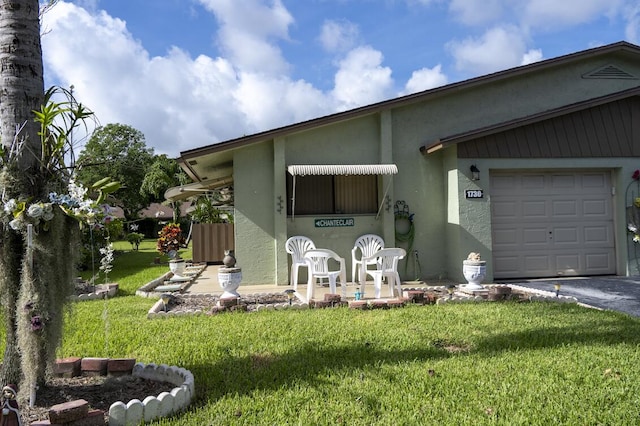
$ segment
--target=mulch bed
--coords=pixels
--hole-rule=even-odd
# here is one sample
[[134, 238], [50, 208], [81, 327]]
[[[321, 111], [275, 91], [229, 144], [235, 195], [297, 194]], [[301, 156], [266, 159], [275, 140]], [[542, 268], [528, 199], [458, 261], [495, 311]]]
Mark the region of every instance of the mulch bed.
[[81, 399], [86, 400], [91, 408], [103, 410], [105, 414], [105, 421], [108, 421], [108, 410], [113, 403], [120, 401], [126, 404], [133, 399], [143, 400], [148, 396], [156, 396], [163, 392], [169, 392], [175, 387], [172, 383], [154, 381], [130, 375], [121, 376], [94, 376], [66, 378], [53, 378], [47, 381], [46, 385], [39, 388], [36, 395], [36, 404], [30, 408], [28, 402], [19, 406], [23, 426], [35, 421], [48, 419], [48, 413], [51, 406], [70, 401]]

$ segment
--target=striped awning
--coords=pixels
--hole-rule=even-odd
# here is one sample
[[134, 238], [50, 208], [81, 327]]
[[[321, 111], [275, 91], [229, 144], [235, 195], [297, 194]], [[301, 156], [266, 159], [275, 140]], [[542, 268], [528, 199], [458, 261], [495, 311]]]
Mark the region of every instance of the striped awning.
[[359, 164], [355, 165], [288, 165], [287, 170], [292, 176], [318, 175], [386, 175], [397, 174], [398, 170], [396, 164]]

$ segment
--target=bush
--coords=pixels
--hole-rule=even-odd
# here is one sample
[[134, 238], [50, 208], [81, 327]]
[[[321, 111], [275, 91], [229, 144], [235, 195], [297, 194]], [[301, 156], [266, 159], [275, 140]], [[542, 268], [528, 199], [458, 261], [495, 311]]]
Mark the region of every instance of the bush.
[[185, 240], [184, 236], [182, 235], [182, 231], [179, 224], [175, 223], [166, 224], [159, 233], [159, 237], [157, 243], [157, 250], [162, 253], [171, 257], [173, 256], [172, 253], [177, 253], [178, 250], [183, 247]]
[[127, 240], [132, 246], [133, 250], [138, 250], [141, 242], [144, 238], [144, 234], [134, 232], [127, 234]]

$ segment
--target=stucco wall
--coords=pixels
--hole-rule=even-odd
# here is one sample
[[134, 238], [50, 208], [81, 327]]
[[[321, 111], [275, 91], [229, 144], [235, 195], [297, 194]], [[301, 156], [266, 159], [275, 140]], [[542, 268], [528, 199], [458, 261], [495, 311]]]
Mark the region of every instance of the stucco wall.
[[273, 180], [274, 172], [272, 159], [273, 155], [273, 145], [269, 143], [265, 143], [236, 151], [234, 158], [235, 227], [236, 239], [236, 257], [243, 274], [243, 284], [270, 284], [275, 282], [274, 219], [274, 199]]

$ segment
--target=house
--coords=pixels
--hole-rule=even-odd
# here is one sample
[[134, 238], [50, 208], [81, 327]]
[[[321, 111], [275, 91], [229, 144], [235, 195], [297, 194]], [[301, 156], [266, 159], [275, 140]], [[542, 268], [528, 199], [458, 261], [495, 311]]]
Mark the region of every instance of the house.
[[399, 267], [403, 280], [435, 280], [446, 277], [463, 283], [462, 263], [470, 252], [478, 252], [487, 263], [487, 281], [544, 277], [638, 274], [633, 243], [627, 230], [627, 210], [639, 192], [631, 176], [640, 166], [640, 47], [623, 41], [456, 83], [268, 131], [182, 152], [178, 161], [195, 183], [170, 190], [169, 199], [179, 199], [208, 189], [234, 186], [235, 251], [239, 266], [243, 267], [243, 284], [288, 284], [290, 261], [284, 247], [288, 237], [301, 234], [312, 238], [317, 246], [332, 249], [344, 257], [349, 271], [354, 239], [369, 232], [383, 236], [387, 246], [403, 246], [409, 254]]

